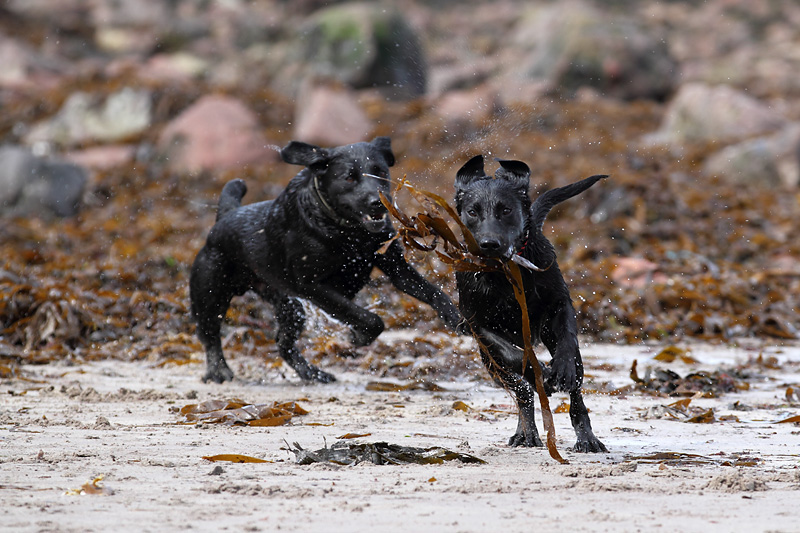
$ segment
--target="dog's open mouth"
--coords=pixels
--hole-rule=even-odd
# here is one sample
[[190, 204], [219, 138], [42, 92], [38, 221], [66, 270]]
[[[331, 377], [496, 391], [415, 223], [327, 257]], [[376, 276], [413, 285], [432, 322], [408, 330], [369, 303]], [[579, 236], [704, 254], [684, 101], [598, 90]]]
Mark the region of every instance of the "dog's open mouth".
[[369, 232], [375, 232], [384, 231], [389, 222], [388, 213], [385, 211], [380, 213], [367, 213], [362, 218], [362, 224]]

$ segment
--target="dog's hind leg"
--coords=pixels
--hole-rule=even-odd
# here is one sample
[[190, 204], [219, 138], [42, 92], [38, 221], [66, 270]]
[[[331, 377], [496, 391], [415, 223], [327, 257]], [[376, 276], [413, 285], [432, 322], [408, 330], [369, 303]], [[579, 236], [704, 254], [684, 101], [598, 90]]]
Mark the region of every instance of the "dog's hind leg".
[[485, 349], [481, 349], [481, 358], [488, 371], [505, 389], [513, 392], [517, 402], [519, 413], [518, 423], [516, 431], [509, 440], [509, 446], [541, 447], [544, 445], [539, 435], [535, 420], [535, 404], [536, 392], [532, 383], [517, 371], [521, 369], [523, 351], [500, 336], [486, 329], [481, 329], [478, 333], [481, 342]]
[[511, 387], [515, 394], [519, 412], [518, 423], [516, 431], [509, 440], [509, 446], [542, 447], [543, 443], [539, 435], [535, 420], [535, 405], [534, 400], [536, 395], [533, 386], [521, 376], [515, 374], [516, 383]]
[[212, 250], [204, 247], [198, 254], [193, 264], [190, 279], [190, 297], [192, 314], [197, 324], [197, 334], [206, 351], [206, 373], [203, 378], [204, 383], [209, 381], [220, 383], [233, 379], [233, 373], [224, 359], [220, 334], [220, 327], [235, 292], [226, 279], [225, 266], [219, 256]]
[[305, 323], [305, 313], [301, 303], [293, 298], [283, 297], [276, 304], [276, 316], [279, 326], [277, 337], [277, 343], [281, 357], [297, 372], [301, 379], [308, 381], [316, 381], [324, 383], [329, 383], [337, 380], [333, 375], [323, 371], [307, 361], [302, 355], [296, 346], [296, 342], [304, 329]]

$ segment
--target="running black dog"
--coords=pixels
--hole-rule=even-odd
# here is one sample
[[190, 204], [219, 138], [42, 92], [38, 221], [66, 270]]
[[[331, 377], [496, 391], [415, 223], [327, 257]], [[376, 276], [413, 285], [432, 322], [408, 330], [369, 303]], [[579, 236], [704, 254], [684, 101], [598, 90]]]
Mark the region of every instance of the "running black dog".
[[[594, 435], [581, 392], [583, 369], [578, 343], [576, 317], [568, 289], [556, 261], [555, 249], [542, 233], [543, 222], [553, 206], [584, 191], [606, 176], [596, 175], [573, 184], [544, 192], [532, 205], [528, 195], [530, 170], [526, 164], [518, 161], [501, 160], [495, 179], [485, 174], [483, 156], [475, 156], [458, 171], [455, 182], [457, 211], [475, 238], [483, 255], [507, 260], [517, 253], [543, 271], [521, 269], [533, 343], [541, 341], [552, 355], [552, 361], [543, 367], [546, 394], [563, 390], [570, 395], [570, 418], [577, 437], [574, 451], [587, 452], [608, 451]], [[523, 342], [521, 312], [510, 283], [502, 272], [456, 272], [460, 311], [490, 354], [482, 354], [483, 363], [498, 381], [515, 394], [519, 410], [518, 428], [508, 443], [513, 446], [543, 446], [534, 421], [535, 380], [533, 368], [528, 366], [522, 374]]]
[[247, 186], [238, 178], [226, 184], [220, 196], [216, 222], [193, 264], [190, 281], [191, 310], [198, 326], [198, 335], [206, 350], [207, 368], [204, 381], [221, 382], [232, 379], [233, 373], [224, 359], [220, 336], [220, 325], [233, 296], [252, 290], [274, 306], [278, 323], [277, 343], [281, 357], [306, 381], [333, 382], [335, 377], [310, 364], [300, 353], [295, 344], [305, 325], [304, 309], [297, 298], [308, 300], [338, 320], [350, 326], [353, 345], [363, 346], [372, 342], [385, 328], [379, 316], [354, 304], [351, 300], [367, 282], [374, 266], [383, 271], [397, 288], [432, 306], [447, 325], [455, 330], [460, 318], [457, 308], [447, 296], [427, 281], [404, 260], [401, 244], [395, 240], [382, 255], [378, 251], [394, 233], [387, 211], [380, 201], [379, 190], [389, 197], [389, 169], [395, 162], [389, 137], [378, 137], [372, 141], [328, 149], [293, 141], [281, 150], [281, 157], [287, 163], [305, 166], [275, 200], [240, 206]]

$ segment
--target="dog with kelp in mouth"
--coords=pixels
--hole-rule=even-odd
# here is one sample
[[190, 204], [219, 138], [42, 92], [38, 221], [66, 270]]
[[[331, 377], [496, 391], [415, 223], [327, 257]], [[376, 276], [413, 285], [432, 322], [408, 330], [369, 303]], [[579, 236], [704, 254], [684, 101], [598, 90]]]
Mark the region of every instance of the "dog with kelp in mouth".
[[[530, 168], [521, 161], [502, 160], [494, 177], [485, 174], [483, 157], [479, 155], [469, 160], [458, 172], [455, 182], [455, 210], [438, 195], [416, 189], [406, 182], [401, 182], [429, 210], [410, 217], [384, 198], [390, 212], [402, 225], [399, 236], [408, 244], [419, 249], [432, 251], [455, 268], [461, 313], [480, 347], [482, 360], [494, 379], [515, 395], [519, 411], [518, 428], [508, 443], [513, 446], [544, 446], [534, 422], [534, 401], [538, 393], [547, 436], [547, 446], [552, 458], [566, 463], [556, 449], [554, 425], [547, 397], [555, 391], [568, 392], [570, 399], [570, 419], [577, 438], [574, 450], [581, 452], [607, 452], [606, 446], [594, 435], [582, 395], [583, 367], [578, 344], [576, 317], [568, 289], [558, 266], [554, 247], [542, 233], [545, 218], [554, 206], [584, 191], [606, 176], [596, 175], [566, 186], [549, 190], [532, 202], [529, 196]], [[532, 348], [538, 342], [544, 343], [553, 358], [548, 364], [540, 365]], [[441, 214], [443, 209], [461, 229], [463, 242], [457, 238]]]

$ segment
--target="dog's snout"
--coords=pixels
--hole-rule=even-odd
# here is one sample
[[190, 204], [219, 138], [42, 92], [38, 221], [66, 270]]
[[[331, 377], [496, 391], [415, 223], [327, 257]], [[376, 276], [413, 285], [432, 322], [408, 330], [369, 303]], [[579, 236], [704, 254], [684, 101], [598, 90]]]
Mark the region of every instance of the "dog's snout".
[[499, 240], [495, 238], [484, 238], [479, 241], [479, 245], [482, 252], [493, 255], [500, 251], [501, 247], [501, 244]]
[[369, 202], [368, 206], [371, 212], [376, 212], [380, 211], [384, 209], [384, 207], [380, 199], [376, 198]]

